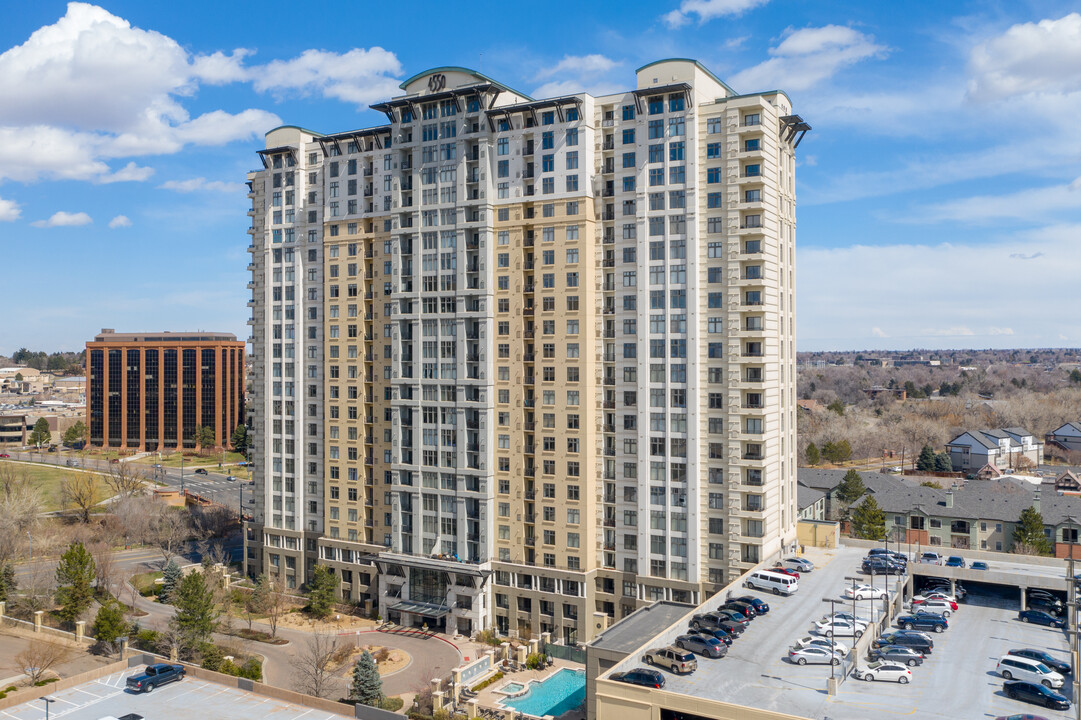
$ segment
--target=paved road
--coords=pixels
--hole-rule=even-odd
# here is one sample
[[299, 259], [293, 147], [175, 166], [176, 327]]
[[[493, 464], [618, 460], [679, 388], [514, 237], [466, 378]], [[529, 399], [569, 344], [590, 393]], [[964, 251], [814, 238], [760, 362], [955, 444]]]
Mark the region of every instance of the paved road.
[[[151, 464], [139, 462], [135, 466], [146, 473], [147, 477], [175, 489], [183, 488], [189, 492], [200, 495], [235, 511], [241, 507], [242, 495], [244, 505], [249, 512], [252, 506], [249, 501], [253, 496], [247, 482], [246, 468], [231, 466], [220, 472], [210, 467], [206, 475], [196, 474], [193, 467], [177, 468], [164, 467], [155, 469]], [[31, 452], [11, 451], [11, 459], [65, 467], [69, 460], [75, 461], [75, 466], [107, 473], [111, 463], [105, 460], [68, 452]], [[230, 473], [235, 473], [236, 481], [225, 480]]]

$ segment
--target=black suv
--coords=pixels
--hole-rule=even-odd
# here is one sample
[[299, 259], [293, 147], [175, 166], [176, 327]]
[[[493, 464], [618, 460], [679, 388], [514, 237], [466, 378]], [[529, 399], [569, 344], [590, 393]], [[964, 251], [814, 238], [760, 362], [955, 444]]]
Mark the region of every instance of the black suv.
[[1019, 700], [1035, 704], [1042, 705], [1047, 708], [1065, 710], [1070, 708], [1070, 702], [1065, 696], [1039, 683], [1015, 680], [1005, 682], [1003, 688], [1006, 695], [1012, 699]]
[[770, 609], [769, 604], [755, 596], [749, 595], [735, 598], [736, 601], [747, 603], [751, 605], [759, 615], [768, 613]]
[[933, 641], [925, 637], [920, 633], [911, 633], [900, 631], [886, 634], [872, 641], [872, 647], [877, 649], [892, 646], [901, 646], [910, 648], [925, 655], [931, 654], [934, 645]]
[[752, 604], [738, 600], [731, 600], [720, 606], [717, 610], [733, 610], [740, 613], [749, 619], [754, 619], [759, 614], [757, 610]]
[[917, 629], [922, 630], [932, 630], [937, 633], [941, 633], [948, 628], [948, 622], [944, 616], [938, 614], [919, 611], [914, 613], [899, 615], [896, 619], [897, 626], [909, 630]]
[[862, 564], [861, 569], [864, 574], [881, 575], [904, 575], [907, 571], [907, 565], [888, 559], [877, 557], [865, 558]]
[[711, 628], [719, 627], [724, 630], [730, 635], [737, 637], [742, 634], [745, 628], [743, 624], [733, 621], [723, 616], [713, 613], [702, 613], [694, 616], [691, 621], [691, 627], [695, 629], [704, 627]]
[[658, 671], [646, 668], [636, 668], [630, 671], [613, 673], [610, 677], [611, 680], [648, 687], [659, 689], [663, 688], [665, 684], [665, 677]]
[[719, 627], [702, 627], [698, 628], [689, 628], [687, 632], [690, 634], [697, 634], [709, 638], [714, 638], [722, 642], [726, 645], [730, 646], [734, 640], [733, 636], [723, 629]]

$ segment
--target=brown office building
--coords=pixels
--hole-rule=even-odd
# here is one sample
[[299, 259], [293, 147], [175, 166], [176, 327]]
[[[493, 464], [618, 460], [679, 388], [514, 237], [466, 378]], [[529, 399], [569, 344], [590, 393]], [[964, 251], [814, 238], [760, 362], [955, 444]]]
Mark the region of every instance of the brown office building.
[[151, 451], [195, 448], [194, 430], [200, 426], [213, 427], [216, 447], [226, 446], [234, 429], [244, 421], [244, 343], [231, 334], [196, 332], [120, 333], [104, 328], [87, 347], [87, 410], [91, 446]]

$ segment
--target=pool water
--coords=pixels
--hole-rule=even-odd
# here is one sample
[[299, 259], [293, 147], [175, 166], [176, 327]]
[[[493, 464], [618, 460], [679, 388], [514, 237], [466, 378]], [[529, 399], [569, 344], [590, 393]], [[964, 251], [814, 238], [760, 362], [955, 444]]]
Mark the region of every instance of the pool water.
[[499, 689], [498, 692], [510, 695], [513, 695], [521, 692], [524, 690], [524, 686], [519, 683], [512, 682], [506, 684]]
[[555, 717], [572, 710], [582, 704], [585, 698], [585, 673], [565, 668], [541, 682], [531, 684], [528, 692], [519, 697], [505, 700], [503, 704], [525, 714], [539, 717], [547, 715]]

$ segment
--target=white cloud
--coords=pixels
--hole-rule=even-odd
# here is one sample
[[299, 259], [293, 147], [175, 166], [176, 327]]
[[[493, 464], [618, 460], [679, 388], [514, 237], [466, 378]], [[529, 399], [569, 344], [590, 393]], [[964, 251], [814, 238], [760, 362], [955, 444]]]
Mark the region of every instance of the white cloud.
[[1031, 221], [1035, 216], [1046, 222], [1048, 215], [1060, 211], [1081, 208], [1081, 177], [1070, 184], [1027, 189], [1008, 194], [971, 197], [916, 209], [907, 218], [913, 223], [934, 223], [948, 221], [970, 224], [990, 224], [1005, 220], [1018, 220]]
[[971, 76], [967, 95], [974, 101], [986, 101], [1033, 93], [1068, 93], [1081, 91], [1081, 15], [1075, 12], [1055, 20], [1050, 19], [1014, 25], [1002, 35], [974, 47], [969, 57], [969, 69]]
[[599, 54], [591, 54], [583, 56], [566, 56], [555, 65], [541, 70], [536, 75], [537, 79], [543, 79], [561, 73], [569, 73], [586, 74], [591, 73], [600, 74], [611, 70], [621, 64]]
[[141, 29], [99, 7], [83, 3], [70, 3], [63, 18], [39, 29], [24, 42], [0, 54], [0, 139], [0, 180], [72, 179], [105, 182], [145, 180], [153, 171], [130, 164], [113, 173], [108, 162], [114, 158], [178, 152], [186, 144], [219, 144], [262, 132], [280, 122], [273, 114], [253, 109], [234, 115], [219, 110], [193, 119], [180, 101], [196, 92], [200, 82], [217, 84], [240, 79], [245, 50], [236, 50], [229, 56], [220, 53], [192, 58], [177, 42], [158, 32]]
[[108, 222], [108, 228], [113, 229], [131, 227], [133, 222], [125, 215], [117, 215]]
[[140, 167], [133, 161], [128, 163], [125, 167], [113, 173], [96, 178], [96, 182], [101, 183], [109, 183], [135, 181], [140, 182], [146, 180], [154, 174], [154, 169], [150, 167]]
[[243, 58], [255, 53], [253, 50], [237, 48], [230, 56], [220, 51], [207, 55], [196, 56], [192, 61], [192, 67], [193, 75], [203, 82], [210, 85], [221, 85], [248, 80], [250, 76], [248, 69], [243, 66]]
[[92, 218], [85, 212], [70, 213], [65, 211], [58, 211], [46, 220], [40, 220], [32, 222], [31, 225], [38, 228], [69, 227], [80, 226], [92, 223]]
[[738, 73], [731, 78], [732, 86], [746, 90], [762, 90], [780, 87], [790, 91], [807, 89], [830, 78], [843, 68], [868, 58], [884, 56], [887, 50], [884, 46], [875, 44], [873, 37], [844, 26], [829, 25], [796, 30], [788, 29], [782, 42], [768, 51], [772, 59]]
[[399, 83], [394, 76], [402, 74], [402, 67], [395, 54], [380, 47], [373, 47], [369, 49], [355, 48], [343, 54], [319, 50], [306, 50], [299, 56], [290, 60], [275, 60], [252, 71], [253, 85], [257, 91], [283, 96], [289, 92], [304, 94], [319, 93], [324, 97], [336, 99], [362, 106], [400, 94]]
[[885, 338], [889, 337], [881, 328], [877, 327], [871, 327], [871, 336], [879, 338]]
[[700, 24], [718, 17], [729, 16], [737, 16], [757, 7], [765, 4], [770, 0], [683, 0], [679, 8], [662, 16], [662, 20], [671, 28], [678, 28], [688, 23], [691, 15], [696, 15]]
[[[864, 344], [901, 349], [915, 347], [1045, 347], [1054, 344], [1059, 334], [1081, 337], [1081, 318], [1034, 312], [1018, 304], [1016, 292], [1003, 292], [1003, 288], [1036, 288], [1041, 307], [1071, 307], [1076, 304], [1076, 277], [1081, 275], [1081, 254], [1076, 251], [1076, 239], [1081, 236], [1081, 224], [1065, 224], [990, 236], [972, 245], [941, 242], [953, 234], [945, 229], [938, 238], [930, 231], [922, 233], [925, 243], [820, 248], [804, 246], [797, 251], [800, 292], [797, 299], [798, 343], [801, 350], [859, 347]], [[1010, 262], [1006, 259], [1019, 248], [1043, 256], [1029, 262]], [[964, 276], [978, 281], [958, 282], [958, 268], [964, 268]]]
[[202, 191], [228, 193], [238, 193], [245, 187], [240, 183], [235, 183], [220, 181], [208, 181], [204, 176], [180, 181], [172, 180], [162, 183], [158, 188], [184, 193]]
[[11, 222], [17, 220], [21, 215], [21, 209], [18, 203], [14, 201], [0, 198], [0, 222]]
[[555, 65], [540, 70], [536, 75], [536, 80], [549, 79], [549, 81], [534, 89], [533, 93], [534, 97], [552, 97], [587, 92], [596, 96], [606, 94], [615, 90], [619, 85], [606, 76], [613, 70], [619, 67], [623, 64], [598, 53], [582, 56], [565, 56]]

